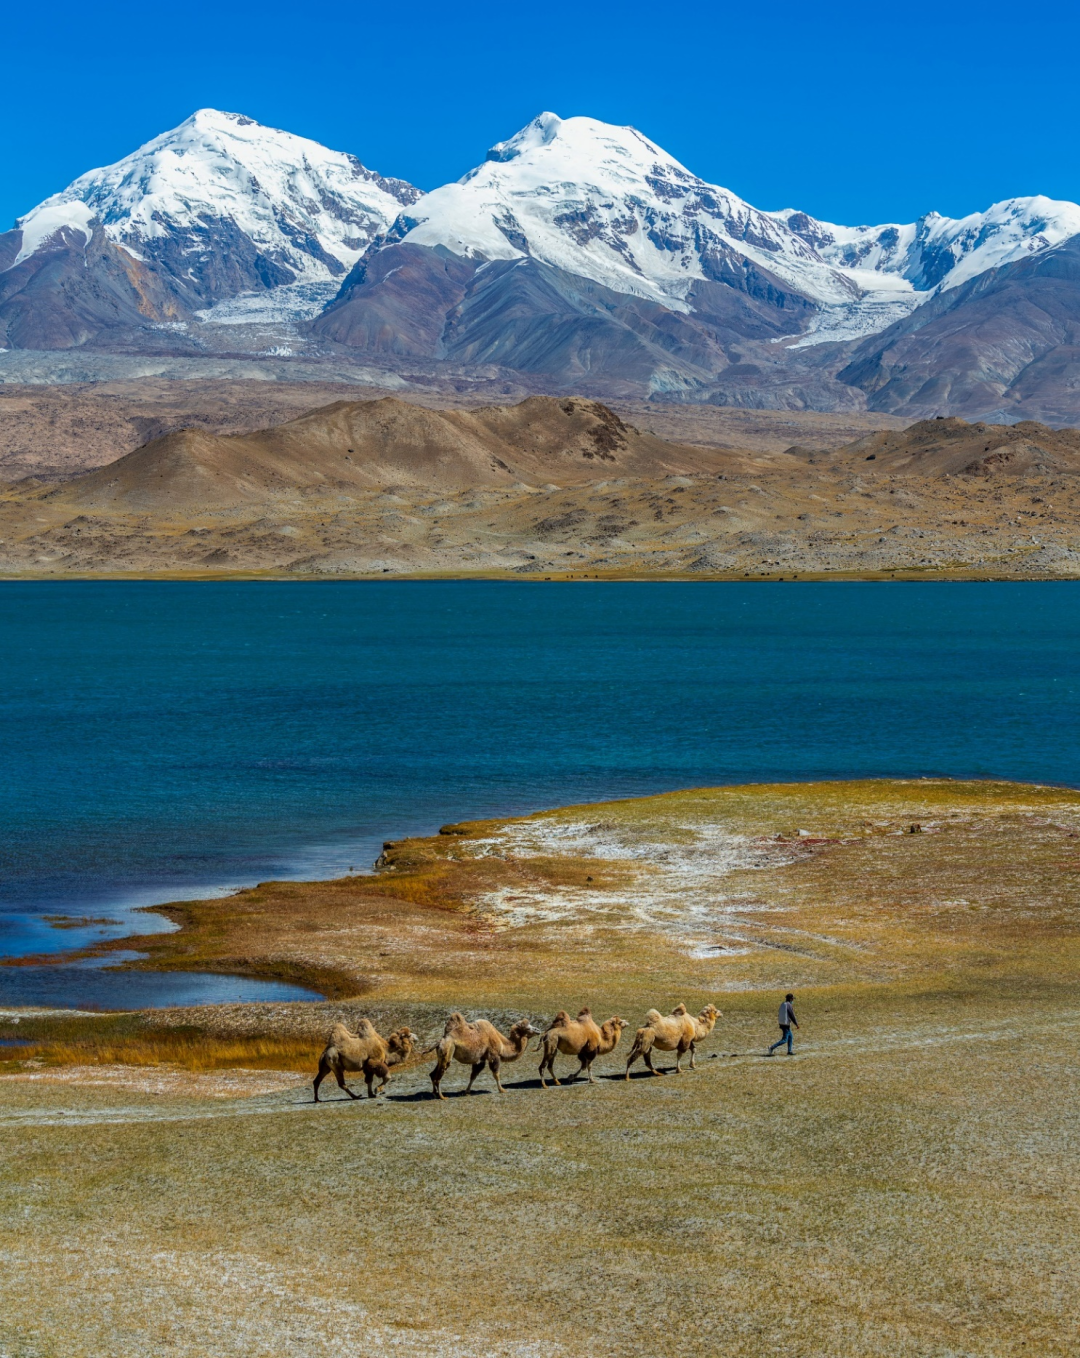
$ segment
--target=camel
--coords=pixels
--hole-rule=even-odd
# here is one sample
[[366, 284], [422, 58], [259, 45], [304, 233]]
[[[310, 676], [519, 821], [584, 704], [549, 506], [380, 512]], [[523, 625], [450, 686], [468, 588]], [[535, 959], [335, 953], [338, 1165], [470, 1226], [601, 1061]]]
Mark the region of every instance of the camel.
[[697, 1042], [704, 1039], [712, 1030], [721, 1013], [715, 1006], [708, 1004], [696, 1019], [688, 1013], [685, 1004], [679, 1003], [669, 1017], [663, 1017], [655, 1008], [646, 1013], [646, 1024], [636, 1032], [632, 1050], [627, 1060], [625, 1078], [629, 1080], [631, 1067], [640, 1056], [654, 1076], [663, 1073], [652, 1066], [651, 1051], [672, 1051], [676, 1053], [675, 1074], [681, 1074], [681, 1057], [689, 1050], [691, 1070], [695, 1068], [695, 1050]]
[[372, 1087], [374, 1075], [382, 1072], [375, 1069], [370, 1077], [364, 1070], [365, 1062], [380, 1063], [387, 1068], [387, 1079], [379, 1088], [384, 1088], [389, 1078], [389, 1066], [402, 1063], [412, 1051], [416, 1036], [407, 1028], [398, 1029], [388, 1040], [382, 1038], [368, 1018], [361, 1018], [354, 1034], [342, 1023], [335, 1024], [319, 1061], [318, 1072], [314, 1080], [314, 1101], [319, 1102], [319, 1087], [326, 1076], [332, 1072], [340, 1088], [353, 1099], [361, 1097], [348, 1088], [344, 1078], [345, 1071], [364, 1072], [370, 1098], [375, 1096]]
[[609, 1054], [618, 1044], [627, 1021], [614, 1015], [603, 1026], [597, 1026], [588, 1007], [581, 1009], [576, 1019], [571, 1019], [566, 1011], [559, 1011], [541, 1038], [540, 1049], [543, 1053], [539, 1071], [542, 1088], [547, 1088], [545, 1069], [549, 1072], [555, 1085], [560, 1084], [554, 1070], [554, 1059], [560, 1053], [578, 1057], [580, 1067], [567, 1081], [572, 1082], [586, 1071], [590, 1083], [596, 1083], [591, 1068], [597, 1056]]
[[520, 1020], [511, 1027], [509, 1034], [506, 1038], [487, 1020], [468, 1021], [456, 1011], [447, 1019], [443, 1038], [433, 1047], [427, 1050], [437, 1052], [437, 1063], [431, 1074], [433, 1095], [441, 1099], [447, 1097], [441, 1093], [441, 1081], [453, 1060], [471, 1065], [471, 1073], [465, 1093], [471, 1092], [473, 1084], [486, 1065], [493, 1075], [499, 1092], [505, 1092], [499, 1074], [502, 1063], [517, 1060], [525, 1051], [530, 1037], [540, 1033], [528, 1020]]
[[[370, 1057], [363, 1062], [362, 1071], [367, 1087], [369, 1097], [376, 1097], [385, 1090], [392, 1077], [390, 1068], [405, 1063], [410, 1057], [415, 1047], [416, 1037], [407, 1026], [394, 1031], [387, 1040], [388, 1053], [384, 1061]], [[373, 1083], [376, 1077], [381, 1081], [378, 1088], [373, 1090]]]

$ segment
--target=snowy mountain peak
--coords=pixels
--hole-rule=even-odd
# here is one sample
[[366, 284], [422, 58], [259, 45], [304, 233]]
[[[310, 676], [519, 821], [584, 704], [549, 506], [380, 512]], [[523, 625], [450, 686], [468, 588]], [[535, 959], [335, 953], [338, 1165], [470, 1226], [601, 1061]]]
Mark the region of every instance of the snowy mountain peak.
[[[24, 235], [20, 259], [39, 249], [66, 227], [89, 238], [92, 221], [100, 224], [109, 239], [139, 259], [159, 264], [204, 304], [243, 290], [297, 282], [318, 282], [340, 277], [420, 192], [403, 181], [384, 178], [366, 169], [355, 156], [333, 151], [312, 140], [263, 126], [244, 115], [202, 108], [177, 127], [157, 137], [113, 165], [87, 173], [17, 222]], [[211, 255], [230, 254], [227, 268]]]
[[563, 120], [553, 113], [545, 111], [508, 141], [498, 143], [488, 151], [486, 161], [506, 162], [527, 151], [539, 146], [548, 144], [554, 140], [563, 124]]
[[486, 160], [455, 183], [421, 197], [397, 222], [387, 241], [444, 248], [462, 256], [495, 260], [529, 256], [624, 293], [650, 298], [676, 310], [689, 310], [687, 298], [696, 282], [724, 280], [732, 256], [752, 261], [824, 304], [848, 302], [860, 292], [843, 271], [822, 259], [810, 243], [775, 216], [758, 211], [727, 190], [702, 180], [634, 128], [610, 125], [584, 116], [562, 119], [550, 112], [542, 114], [510, 139], [495, 146]]

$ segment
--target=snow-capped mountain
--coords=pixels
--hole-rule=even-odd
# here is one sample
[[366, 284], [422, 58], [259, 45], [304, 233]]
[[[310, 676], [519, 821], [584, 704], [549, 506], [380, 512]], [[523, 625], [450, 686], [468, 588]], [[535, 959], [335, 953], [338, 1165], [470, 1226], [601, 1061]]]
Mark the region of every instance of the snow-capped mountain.
[[811, 300], [819, 311], [798, 345], [857, 338], [883, 329], [909, 313], [934, 292], [953, 287], [982, 272], [1051, 247], [1080, 232], [1080, 205], [1041, 198], [1008, 200], [958, 221], [932, 213], [915, 223], [850, 228], [819, 221], [793, 209], [773, 213], [758, 210], [728, 190], [702, 180], [635, 129], [544, 113], [506, 142], [493, 146], [485, 162], [459, 180], [423, 196], [401, 215], [379, 246], [403, 242], [484, 260], [532, 258], [623, 293], [652, 299], [673, 310], [690, 311], [693, 282], [721, 277], [732, 254], [750, 260]]
[[461, 256], [491, 260], [530, 257], [623, 293], [649, 298], [677, 310], [688, 310], [687, 295], [694, 281], [714, 278], [720, 260], [733, 251], [766, 268], [823, 305], [849, 302], [859, 295], [858, 270], [826, 261], [816, 248], [778, 216], [759, 211], [729, 191], [703, 181], [632, 127], [617, 127], [584, 117], [566, 119], [545, 112], [509, 140], [493, 146], [485, 162], [456, 182], [427, 193], [399, 217], [386, 240], [430, 247], [442, 246]]
[[848, 227], [818, 220], [799, 210], [763, 211], [698, 176], [636, 130], [584, 118], [541, 114], [457, 182], [426, 192], [369, 171], [354, 157], [233, 114], [203, 110], [112, 166], [86, 174], [0, 235], [0, 348], [60, 349], [91, 345], [133, 353], [268, 352], [448, 363], [514, 370], [564, 390], [626, 390], [727, 404], [828, 408], [864, 405], [919, 414], [946, 409], [966, 413], [1035, 399], [1080, 412], [1080, 363], [1067, 342], [1080, 323], [1080, 205], [1037, 197], [1010, 199], [957, 221], [931, 213], [914, 223]]
[[412, 185], [368, 171], [355, 156], [327, 149], [317, 142], [263, 126], [238, 114], [201, 109], [176, 128], [157, 137], [113, 165], [85, 174], [16, 222], [23, 239], [13, 264], [20, 264], [60, 238], [89, 243], [96, 222], [109, 240], [134, 258], [167, 274], [184, 300], [205, 306], [244, 291], [324, 281], [343, 276], [368, 246], [419, 193]]

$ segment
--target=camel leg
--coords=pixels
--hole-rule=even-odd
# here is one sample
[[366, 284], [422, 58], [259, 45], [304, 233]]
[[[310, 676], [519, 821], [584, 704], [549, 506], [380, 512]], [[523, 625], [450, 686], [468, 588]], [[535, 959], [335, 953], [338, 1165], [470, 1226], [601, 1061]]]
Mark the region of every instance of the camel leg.
[[[365, 1068], [365, 1081], [367, 1086], [368, 1098], [375, 1098], [384, 1090], [389, 1082], [391, 1077], [388, 1072], [382, 1071], [370, 1070]], [[380, 1077], [380, 1082], [377, 1088], [373, 1088], [375, 1078], [377, 1073]]]
[[499, 1093], [506, 1093], [501, 1083], [500, 1077], [501, 1059], [498, 1055], [491, 1056], [487, 1062], [495, 1081]]
[[689, 1066], [690, 1070], [696, 1070], [695, 1055], [695, 1043], [691, 1042], [688, 1049], [690, 1058]]
[[473, 1063], [471, 1067], [471, 1074], [465, 1092], [467, 1094], [471, 1092], [474, 1081], [479, 1075], [483, 1071], [486, 1061], [483, 1060], [478, 1063]]
[[539, 1073], [542, 1087], [547, 1088], [544, 1072], [548, 1070], [555, 1085], [559, 1085], [560, 1082], [555, 1074], [554, 1067], [554, 1060], [557, 1053], [557, 1048], [552, 1049], [545, 1046], [542, 1048], [543, 1054], [542, 1059], [539, 1069]]
[[593, 1062], [595, 1059], [595, 1054], [590, 1057], [587, 1064], [583, 1068], [585, 1069], [588, 1076], [588, 1081], [593, 1084], [597, 1083], [592, 1070]]
[[319, 1087], [326, 1076], [330, 1071], [330, 1063], [323, 1058], [320, 1061], [317, 1075], [314, 1079], [314, 1102], [319, 1103]]
[[640, 1042], [636, 1042], [627, 1060], [626, 1073], [625, 1079], [629, 1079], [630, 1068], [640, 1056], [650, 1071], [655, 1075], [661, 1074], [653, 1067], [651, 1056], [653, 1041], [648, 1038], [643, 1038]]
[[441, 1093], [441, 1081], [449, 1065], [449, 1059], [443, 1051], [439, 1050], [436, 1064], [430, 1075], [433, 1091], [433, 1096], [445, 1101], [446, 1096]]
[[346, 1094], [351, 1099], [359, 1099], [360, 1095], [355, 1095], [345, 1082], [345, 1067], [341, 1065], [340, 1061], [331, 1063], [330, 1069], [334, 1071], [334, 1078], [336, 1078], [338, 1089], [344, 1089]]

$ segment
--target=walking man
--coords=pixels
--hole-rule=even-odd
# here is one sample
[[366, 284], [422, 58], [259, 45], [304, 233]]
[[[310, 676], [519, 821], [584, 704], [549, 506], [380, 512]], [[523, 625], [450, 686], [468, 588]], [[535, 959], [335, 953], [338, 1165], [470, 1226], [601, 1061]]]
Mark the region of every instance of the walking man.
[[778, 1018], [781, 1036], [768, 1050], [768, 1055], [772, 1056], [777, 1048], [781, 1046], [786, 1042], [788, 1055], [793, 1055], [793, 1046], [792, 1027], [799, 1028], [793, 1008], [793, 994], [789, 993], [779, 1007]]

